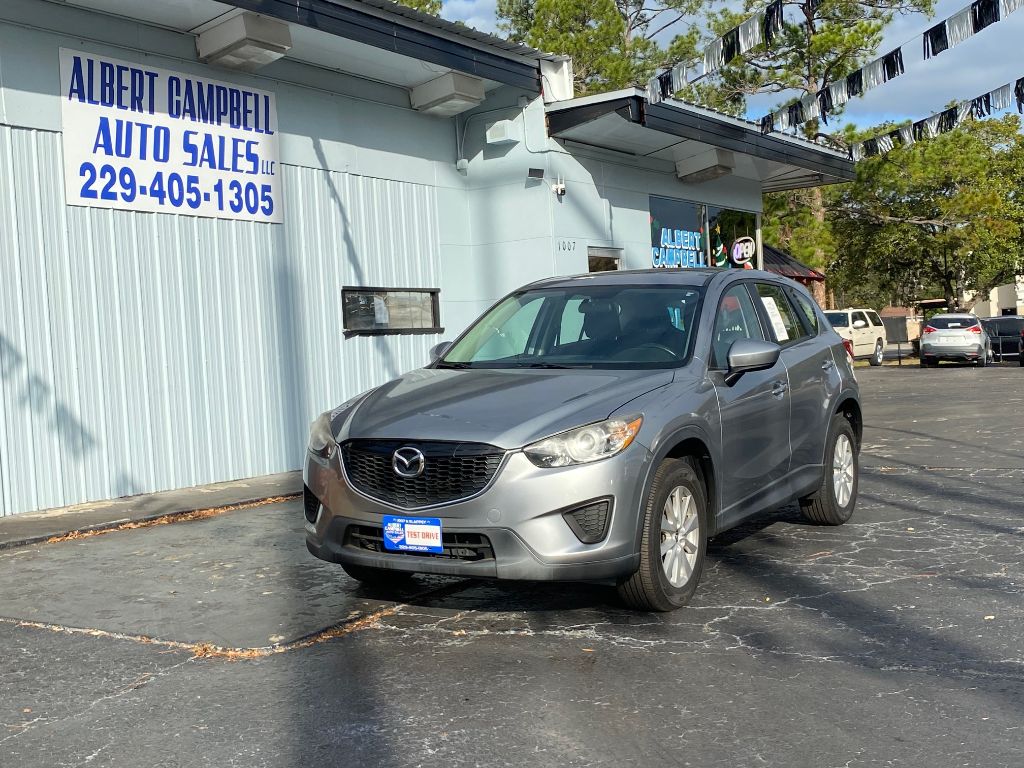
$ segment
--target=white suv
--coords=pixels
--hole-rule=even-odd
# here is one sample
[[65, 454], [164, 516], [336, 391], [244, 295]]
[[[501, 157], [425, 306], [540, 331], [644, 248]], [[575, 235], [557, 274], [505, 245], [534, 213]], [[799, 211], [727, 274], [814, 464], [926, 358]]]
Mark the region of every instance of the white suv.
[[840, 336], [850, 341], [855, 359], [867, 358], [872, 366], [881, 365], [887, 341], [885, 326], [875, 310], [859, 308], [848, 308], [840, 310], [831, 310], [824, 313], [833, 327]]

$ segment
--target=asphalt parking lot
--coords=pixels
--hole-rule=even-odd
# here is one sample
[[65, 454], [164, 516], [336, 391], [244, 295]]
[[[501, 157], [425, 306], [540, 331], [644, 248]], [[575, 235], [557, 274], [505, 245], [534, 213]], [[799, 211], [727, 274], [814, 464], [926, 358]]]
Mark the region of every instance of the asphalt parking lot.
[[398, 596], [374, 595], [304, 551], [299, 500], [204, 519], [0, 552], [0, 765], [7, 766], [768, 766], [1020, 766], [1024, 747], [1024, 370], [1015, 364], [979, 370], [967, 367], [860, 369], [866, 423], [859, 505], [851, 523], [831, 530], [805, 525], [791, 507], [714, 539], [703, 582], [692, 605], [670, 615], [644, 615], [623, 610], [608, 587], [516, 584], [433, 578]]

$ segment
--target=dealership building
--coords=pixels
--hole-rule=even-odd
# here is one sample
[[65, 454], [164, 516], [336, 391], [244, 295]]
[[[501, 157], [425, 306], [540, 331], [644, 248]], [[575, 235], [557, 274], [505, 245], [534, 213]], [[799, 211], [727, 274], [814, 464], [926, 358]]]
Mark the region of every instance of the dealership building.
[[833, 183], [853, 177], [852, 163], [841, 153], [673, 99], [649, 100], [645, 89], [574, 98], [570, 62], [381, 0], [3, 0], [0, 17], [0, 516], [299, 469], [310, 421], [320, 412], [427, 361], [430, 346], [453, 337], [501, 295], [538, 278], [596, 270], [705, 265], [740, 267], [762, 263], [759, 215], [763, 192]]

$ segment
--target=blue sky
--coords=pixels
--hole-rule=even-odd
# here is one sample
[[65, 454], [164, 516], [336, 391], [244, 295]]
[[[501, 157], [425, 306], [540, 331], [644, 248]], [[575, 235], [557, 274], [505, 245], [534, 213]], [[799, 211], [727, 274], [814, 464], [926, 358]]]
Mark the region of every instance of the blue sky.
[[[844, 118], [863, 127], [889, 120], [919, 119], [941, 110], [949, 101], [972, 98], [1024, 76], [1024, 7], [955, 47], [927, 61], [922, 60], [920, 34], [939, 20], [946, 18], [969, 4], [966, 0], [937, 0], [934, 17], [930, 19], [920, 14], [900, 16], [888, 27], [879, 54], [912, 40], [903, 49], [906, 73], [848, 104]], [[450, 20], [458, 20], [483, 31], [496, 33], [495, 0], [444, 0], [442, 15]], [[772, 107], [781, 104], [783, 97], [772, 95], [749, 99], [748, 118], [757, 119]]]

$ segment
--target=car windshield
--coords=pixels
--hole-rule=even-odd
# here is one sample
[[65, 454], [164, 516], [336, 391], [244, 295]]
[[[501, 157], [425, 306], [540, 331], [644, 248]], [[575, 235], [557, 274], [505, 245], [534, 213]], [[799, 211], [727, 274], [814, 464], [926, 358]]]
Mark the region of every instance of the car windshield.
[[442, 368], [672, 368], [684, 364], [689, 356], [694, 334], [693, 326], [703, 289], [695, 286], [652, 287], [632, 285], [599, 286], [582, 284], [563, 287], [527, 290], [507, 298], [482, 317], [436, 364]]
[[979, 319], [972, 317], [933, 317], [927, 324], [935, 329], [940, 330], [966, 329], [979, 324]]
[[848, 315], [844, 312], [825, 312], [825, 316], [833, 327], [848, 327]]

